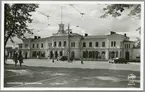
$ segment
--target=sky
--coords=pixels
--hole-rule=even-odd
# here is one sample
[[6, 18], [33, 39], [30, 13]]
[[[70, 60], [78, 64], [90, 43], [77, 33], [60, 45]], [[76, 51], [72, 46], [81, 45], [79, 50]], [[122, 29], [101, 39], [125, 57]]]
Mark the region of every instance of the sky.
[[[31, 24], [28, 24], [28, 27], [32, 29], [33, 29], [34, 34], [33, 36], [35, 35], [43, 37], [48, 37], [52, 35], [53, 33], [57, 33], [59, 26], [57, 25], [61, 23], [61, 13], [62, 15], [62, 21], [65, 25], [65, 29], [66, 29], [68, 24], [69, 24], [71, 29], [72, 29], [72, 32], [77, 33], [84, 35], [84, 33], [88, 33], [90, 35], [104, 35], [109, 34], [110, 31], [114, 31], [121, 34], [127, 33], [126, 34], [131, 38], [129, 39], [135, 41], [137, 36], [138, 38], [139, 34], [135, 29], [137, 29], [140, 25], [140, 21], [139, 19], [128, 16], [127, 14], [129, 11], [130, 10], [125, 10], [120, 17], [114, 18], [110, 16], [109, 16], [106, 18], [100, 18], [100, 16], [104, 13], [103, 8], [107, 5], [103, 4], [73, 4], [73, 8], [71, 5], [67, 4], [41, 4], [38, 6], [40, 7], [35, 10], [37, 11], [30, 14], [32, 14], [32, 18], [33, 20]], [[80, 12], [85, 14], [83, 17], [80, 13]], [[47, 18], [45, 15], [48, 15], [51, 17]], [[32, 37], [32, 35], [27, 35], [27, 37]], [[61, 11], [61, 6], [62, 8], [62, 14]], [[46, 14], [44, 15], [42, 13]]]

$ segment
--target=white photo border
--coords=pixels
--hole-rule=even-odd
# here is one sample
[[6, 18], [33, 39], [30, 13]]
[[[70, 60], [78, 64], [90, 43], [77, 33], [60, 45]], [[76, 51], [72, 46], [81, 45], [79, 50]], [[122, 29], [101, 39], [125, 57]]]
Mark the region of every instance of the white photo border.
[[[1, 90], [12, 90], [10, 91], [15, 90], [91, 90], [89, 91], [94, 90], [105, 90], [103, 91], [108, 90], [129, 90], [138, 91], [143, 90], [144, 78], [144, 2], [142, 1], [2, 1], [1, 6], [1, 10], [2, 8], [1, 13]], [[97, 4], [95, 3], [103, 4], [107, 4], [105, 3], [110, 4], [141, 4], [141, 48], [140, 53], [141, 57], [140, 70], [140, 88], [84, 88], [86, 87], [78, 88], [56, 88], [58, 87], [50, 88], [45, 88], [47, 87], [43, 88], [44, 87], [37, 88], [39, 87], [35, 88], [36, 87], [29, 88], [31, 87], [27, 88], [23, 88], [25, 87], [19, 88], [21, 87], [17, 88], [5, 88], [4, 85], [4, 4], [7, 3], [30, 3], [47, 4], [45, 3], [54, 4], [71, 4], [69, 3], [74, 4]]]

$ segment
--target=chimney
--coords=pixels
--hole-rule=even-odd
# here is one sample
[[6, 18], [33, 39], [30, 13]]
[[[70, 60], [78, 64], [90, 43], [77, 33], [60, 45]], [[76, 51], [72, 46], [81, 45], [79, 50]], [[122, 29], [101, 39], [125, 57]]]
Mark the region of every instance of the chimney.
[[126, 33], [125, 32], [124, 36], [127, 37]]
[[85, 32], [85, 36], [88, 36], [87, 32], [86, 34]]
[[34, 39], [37, 39], [37, 36], [34, 36]]
[[38, 36], [39, 39], [42, 37]]
[[110, 31], [110, 34], [116, 34], [116, 32]]

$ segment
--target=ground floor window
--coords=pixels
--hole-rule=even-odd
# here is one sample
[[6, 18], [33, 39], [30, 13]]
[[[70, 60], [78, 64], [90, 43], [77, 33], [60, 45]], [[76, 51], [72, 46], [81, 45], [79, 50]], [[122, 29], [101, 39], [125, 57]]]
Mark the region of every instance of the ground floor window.
[[60, 52], [60, 56], [63, 56], [63, 52], [61, 50]]
[[55, 52], [55, 58], [59, 57], [58, 56], [58, 54], [56, 50]]
[[100, 59], [105, 59], [105, 52], [104, 50], [101, 54], [99, 51], [85, 51], [81, 52], [83, 53], [83, 58], [88, 58], [97, 59], [95, 60]]
[[[109, 59], [114, 58], [119, 56], [119, 52], [117, 51], [109, 51]], [[121, 52], [120, 51], [120, 53], [121, 53]]]

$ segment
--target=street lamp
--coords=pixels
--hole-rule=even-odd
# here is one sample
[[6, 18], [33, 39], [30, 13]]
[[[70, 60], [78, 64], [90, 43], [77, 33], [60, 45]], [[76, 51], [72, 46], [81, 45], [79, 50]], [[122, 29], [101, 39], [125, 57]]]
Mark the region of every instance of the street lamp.
[[70, 62], [70, 28], [68, 23], [68, 62]]

